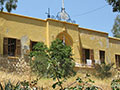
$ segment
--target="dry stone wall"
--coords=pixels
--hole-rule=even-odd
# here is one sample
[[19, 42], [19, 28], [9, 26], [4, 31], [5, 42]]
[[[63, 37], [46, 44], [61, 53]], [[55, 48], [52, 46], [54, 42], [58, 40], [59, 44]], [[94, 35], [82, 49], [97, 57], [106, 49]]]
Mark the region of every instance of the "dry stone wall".
[[29, 62], [29, 58], [12, 58], [4, 57], [0, 56], [0, 69], [4, 71], [11, 72], [15, 72], [19, 74], [22, 73], [27, 73], [30, 69]]

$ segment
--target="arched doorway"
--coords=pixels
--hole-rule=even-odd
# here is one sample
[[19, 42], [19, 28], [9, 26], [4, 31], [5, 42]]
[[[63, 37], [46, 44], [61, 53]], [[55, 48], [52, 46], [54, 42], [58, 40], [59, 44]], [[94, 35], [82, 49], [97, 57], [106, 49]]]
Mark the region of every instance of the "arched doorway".
[[60, 33], [57, 35], [57, 39], [58, 37], [60, 40], [64, 40], [62, 41], [67, 45], [72, 47], [73, 45], [73, 40], [71, 36], [66, 32], [65, 31]]

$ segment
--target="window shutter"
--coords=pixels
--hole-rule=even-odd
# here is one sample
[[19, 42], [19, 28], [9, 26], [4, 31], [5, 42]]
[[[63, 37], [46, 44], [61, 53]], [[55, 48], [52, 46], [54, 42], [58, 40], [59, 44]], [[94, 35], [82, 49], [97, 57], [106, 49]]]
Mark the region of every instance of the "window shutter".
[[120, 55], [118, 55], [118, 60], [119, 66], [120, 68]]
[[16, 56], [21, 56], [21, 41], [16, 39]]
[[105, 63], [105, 52], [103, 52], [101, 60], [101, 63]]
[[116, 62], [116, 66], [119, 67], [120, 67], [120, 55], [115, 55]]
[[90, 50], [90, 59], [93, 60], [94, 60], [94, 51], [92, 50]]
[[82, 49], [82, 63], [86, 64], [84, 63], [86, 63], [85, 56], [85, 49]]
[[93, 65], [95, 63], [94, 58], [94, 50], [91, 49], [90, 52], [90, 60], [91, 58]]
[[32, 51], [32, 41], [30, 39], [30, 51]]
[[116, 65], [117, 68], [118, 66], [117, 55], [115, 55]]
[[4, 38], [3, 47], [3, 53], [6, 57], [8, 54], [8, 38]]
[[100, 49], [99, 54], [101, 63], [105, 63], [105, 51], [101, 51]]
[[119, 63], [118, 54], [117, 57], [117, 67], [119, 67]]

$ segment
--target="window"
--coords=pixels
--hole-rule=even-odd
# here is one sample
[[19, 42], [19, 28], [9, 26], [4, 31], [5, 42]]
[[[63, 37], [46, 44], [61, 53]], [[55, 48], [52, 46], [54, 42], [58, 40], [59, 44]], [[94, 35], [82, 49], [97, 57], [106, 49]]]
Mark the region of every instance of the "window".
[[87, 63], [87, 59], [93, 60], [92, 61], [93, 64], [94, 62], [94, 51], [91, 49], [83, 49], [82, 52], [82, 61], [85, 65]]
[[12, 39], [8, 38], [8, 56], [15, 56], [16, 44], [16, 39]]
[[90, 50], [89, 49], [85, 49], [85, 56], [86, 58], [84, 59], [90, 59]]
[[101, 63], [105, 63], [105, 51], [101, 51], [100, 49], [99, 54]]
[[3, 54], [7, 56], [20, 56], [21, 54], [21, 45], [20, 40], [11, 38], [4, 38], [4, 40], [3, 45], [4, 43], [3, 48]]
[[120, 67], [120, 55], [115, 55], [116, 65], [118, 67]]
[[31, 41], [30, 41], [30, 50], [33, 51], [33, 47], [39, 42]]

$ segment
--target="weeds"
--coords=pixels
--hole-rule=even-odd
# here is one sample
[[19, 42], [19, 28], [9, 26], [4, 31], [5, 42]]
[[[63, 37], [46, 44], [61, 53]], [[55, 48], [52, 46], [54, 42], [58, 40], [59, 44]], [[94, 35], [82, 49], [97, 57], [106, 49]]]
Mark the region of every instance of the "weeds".
[[111, 77], [112, 73], [111, 70], [114, 64], [96, 64], [95, 67], [96, 72], [95, 76], [102, 79], [106, 78]]

